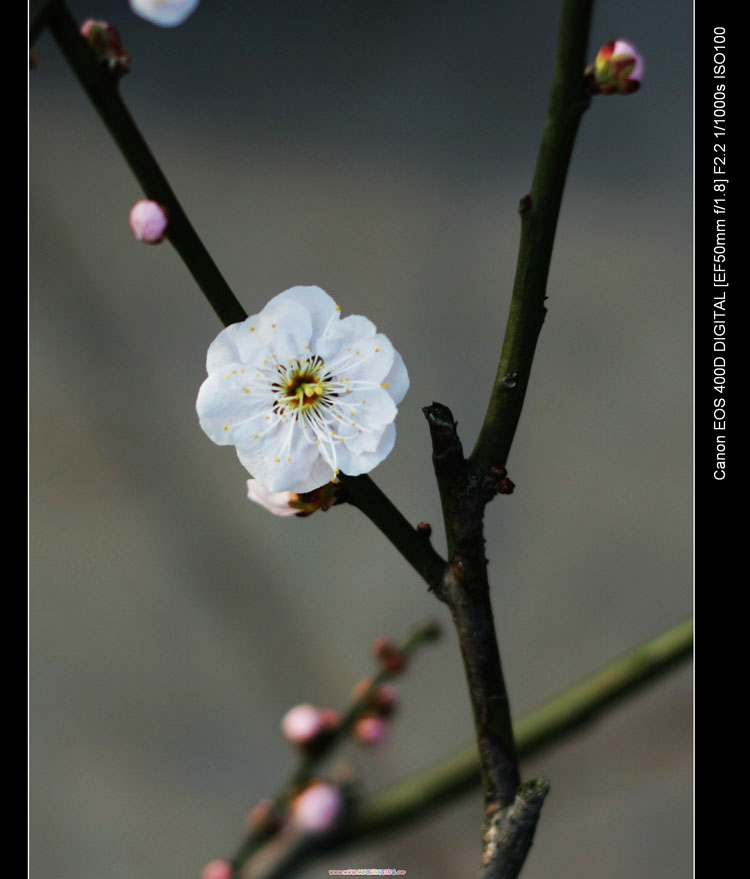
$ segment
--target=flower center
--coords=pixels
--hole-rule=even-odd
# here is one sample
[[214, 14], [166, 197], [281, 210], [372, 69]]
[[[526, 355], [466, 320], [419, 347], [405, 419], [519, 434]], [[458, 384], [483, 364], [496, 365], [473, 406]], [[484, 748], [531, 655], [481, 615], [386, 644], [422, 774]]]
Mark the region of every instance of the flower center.
[[317, 356], [304, 362], [294, 361], [289, 366], [277, 365], [279, 380], [271, 385], [277, 393], [276, 411], [286, 408], [295, 411], [304, 412], [317, 408], [318, 404], [331, 405], [326, 397], [331, 396], [328, 383], [332, 377], [326, 373], [322, 359]]

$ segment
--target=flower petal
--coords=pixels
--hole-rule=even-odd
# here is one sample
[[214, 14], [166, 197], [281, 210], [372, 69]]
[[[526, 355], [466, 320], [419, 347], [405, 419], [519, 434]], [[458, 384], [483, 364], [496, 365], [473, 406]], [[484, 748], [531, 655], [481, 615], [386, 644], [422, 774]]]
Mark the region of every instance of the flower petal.
[[402, 358], [400, 354], [394, 348], [394, 356], [391, 368], [383, 383], [387, 388], [388, 392], [396, 404], [401, 402], [409, 388], [410, 383], [408, 373]]
[[374, 449], [354, 451], [349, 442], [343, 443], [337, 450], [337, 457], [340, 471], [348, 475], [355, 476], [367, 473], [384, 460], [390, 453], [394, 447], [396, 436], [395, 424], [391, 423], [387, 425], [380, 436]]
[[268, 395], [254, 387], [248, 380], [248, 374], [242, 363], [230, 363], [222, 369], [214, 372], [204, 381], [199, 390], [196, 407], [201, 426], [208, 436], [219, 445], [233, 444], [235, 428], [249, 420], [254, 422], [264, 417], [269, 411]]
[[322, 336], [329, 326], [338, 323], [340, 311], [332, 297], [320, 288], [316, 286], [296, 286], [279, 294], [270, 301], [269, 305], [277, 301], [286, 302], [292, 302], [302, 306], [308, 311], [312, 324], [312, 333], [315, 338]]
[[266, 433], [254, 434], [244, 428], [236, 434], [237, 454], [242, 464], [260, 484], [272, 491], [293, 491], [299, 493], [313, 490], [330, 481], [335, 475], [334, 469], [321, 456], [319, 446], [306, 440], [301, 425], [290, 419], [279, 423]]

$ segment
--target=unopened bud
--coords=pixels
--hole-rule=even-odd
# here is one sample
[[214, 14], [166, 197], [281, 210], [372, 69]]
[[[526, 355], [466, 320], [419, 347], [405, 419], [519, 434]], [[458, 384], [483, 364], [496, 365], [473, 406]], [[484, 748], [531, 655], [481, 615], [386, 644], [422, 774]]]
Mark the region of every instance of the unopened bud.
[[297, 494], [288, 491], [274, 492], [270, 491], [253, 479], [247, 480], [248, 497], [271, 513], [278, 516], [298, 516], [300, 511], [290, 505], [298, 499]]
[[345, 502], [347, 498], [347, 491], [340, 482], [331, 481], [312, 491], [296, 494], [289, 504], [297, 511], [297, 515], [301, 517], [309, 515], [317, 510], [326, 511], [335, 505]]
[[375, 690], [372, 701], [373, 709], [380, 717], [390, 717], [395, 711], [398, 706], [400, 698], [398, 688], [391, 684], [383, 684]]
[[598, 52], [593, 67], [593, 72], [589, 69], [587, 74], [593, 73], [593, 89], [600, 94], [629, 94], [637, 91], [640, 87], [644, 69], [643, 59], [633, 45], [624, 40], [612, 40], [605, 43]]
[[355, 740], [362, 744], [371, 746], [380, 744], [386, 739], [389, 731], [388, 723], [381, 717], [373, 715], [367, 715], [360, 718], [355, 724], [353, 731], [353, 736]]
[[156, 202], [144, 199], [135, 203], [130, 211], [129, 219], [130, 227], [137, 240], [147, 244], [158, 244], [164, 239], [167, 226], [167, 217], [162, 207]]
[[291, 743], [303, 749], [314, 749], [323, 739], [328, 737], [338, 727], [339, 715], [331, 709], [320, 709], [310, 704], [300, 704], [290, 709], [282, 719], [281, 728], [284, 735]]
[[429, 522], [424, 521], [420, 521], [416, 527], [416, 531], [421, 535], [427, 538], [431, 537], [432, 531], [432, 527]]
[[297, 827], [309, 833], [319, 834], [329, 831], [334, 827], [342, 812], [343, 798], [340, 789], [333, 785], [320, 782], [314, 782], [297, 796], [291, 804], [291, 811], [292, 819]]
[[392, 674], [399, 672], [406, 666], [406, 658], [402, 650], [387, 637], [380, 637], [373, 643], [373, 654], [380, 662], [384, 670]]
[[121, 38], [118, 31], [106, 22], [89, 18], [80, 28], [80, 32], [92, 50], [98, 63], [106, 67], [109, 72], [116, 78], [120, 78], [130, 71], [130, 55], [122, 49]]
[[228, 861], [224, 860], [213, 860], [205, 865], [201, 874], [201, 879], [231, 879], [231, 867]]

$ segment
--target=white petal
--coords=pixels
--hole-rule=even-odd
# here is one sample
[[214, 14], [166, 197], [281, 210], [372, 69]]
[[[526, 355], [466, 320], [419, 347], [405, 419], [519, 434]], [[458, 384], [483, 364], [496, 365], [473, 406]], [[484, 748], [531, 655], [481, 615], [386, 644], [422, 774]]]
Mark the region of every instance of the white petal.
[[384, 380], [383, 384], [387, 386], [387, 390], [390, 395], [396, 404], [401, 402], [409, 388], [410, 383], [408, 373], [402, 358], [400, 354], [394, 349], [394, 357], [392, 366], [390, 371]]
[[202, 384], [197, 397], [196, 408], [202, 428], [213, 441], [221, 446], [234, 443], [234, 433], [237, 426], [246, 422], [250, 419], [255, 422], [269, 411], [268, 396], [248, 381], [246, 371], [241, 363], [229, 364], [222, 369], [211, 374]]
[[249, 435], [243, 430], [236, 438], [237, 453], [241, 462], [260, 484], [272, 491], [282, 491], [305, 492], [321, 486], [332, 479], [334, 475], [333, 468], [320, 461], [319, 445], [307, 443], [300, 425], [289, 419], [281, 423], [267, 434]]
[[270, 301], [269, 305], [275, 301], [293, 302], [306, 308], [310, 315], [312, 324], [312, 333], [314, 338], [319, 338], [329, 326], [339, 322], [339, 309], [332, 297], [320, 288], [316, 286], [296, 286], [279, 294]]
[[286, 364], [291, 360], [303, 358], [309, 354], [312, 331], [312, 323], [309, 311], [304, 307], [292, 301], [279, 301], [277, 296], [261, 312], [249, 336], [257, 333], [259, 338], [268, 348], [279, 362]]
[[290, 359], [306, 356], [309, 352], [312, 330], [312, 325], [309, 311], [295, 302], [277, 302], [277, 296], [258, 314], [248, 317], [245, 321], [231, 325], [220, 332], [208, 349], [206, 367], [209, 374], [230, 364], [239, 362], [249, 366], [260, 366], [266, 361], [276, 359], [286, 364]]
[[316, 340], [315, 347], [315, 353], [319, 354], [326, 362], [330, 359], [349, 346], [355, 346], [363, 340], [376, 334], [376, 327], [372, 322], [363, 316], [351, 315], [330, 325], [325, 334]]
[[326, 367], [340, 380], [348, 379], [353, 382], [365, 380], [370, 383], [379, 383], [384, 380], [392, 367], [394, 356], [394, 349], [387, 337], [382, 334], [376, 334], [367, 338], [361, 339], [342, 346], [326, 363]]
[[376, 447], [371, 451], [364, 451], [356, 452], [349, 448], [349, 443], [344, 443], [337, 451], [340, 472], [354, 476], [369, 472], [385, 459], [394, 447], [396, 436], [395, 424], [391, 423], [385, 427]]
[[130, 0], [131, 9], [139, 16], [160, 26], [169, 27], [181, 24], [197, 7], [199, 0]]
[[[354, 390], [335, 408], [345, 417], [349, 416], [351, 420], [363, 427], [374, 429], [381, 428], [395, 419], [397, 412], [397, 407], [386, 389], [377, 385], [368, 389]], [[355, 416], [350, 416], [351, 411], [355, 412]]]

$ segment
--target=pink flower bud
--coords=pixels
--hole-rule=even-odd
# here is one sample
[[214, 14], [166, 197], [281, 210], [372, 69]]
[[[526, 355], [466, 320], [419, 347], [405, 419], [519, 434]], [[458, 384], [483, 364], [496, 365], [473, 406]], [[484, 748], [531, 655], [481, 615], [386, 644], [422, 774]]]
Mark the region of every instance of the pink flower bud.
[[108, 69], [111, 74], [117, 78], [122, 77], [130, 71], [130, 55], [122, 49], [121, 39], [117, 30], [106, 22], [92, 19], [88, 19], [80, 28], [80, 32], [93, 51], [97, 61]]
[[274, 492], [270, 491], [253, 479], [247, 480], [248, 495], [249, 499], [260, 505], [273, 514], [279, 516], [297, 516], [300, 511], [289, 505], [298, 499], [298, 495], [288, 491]]
[[164, 239], [167, 226], [167, 217], [162, 207], [154, 201], [144, 199], [135, 203], [130, 211], [129, 219], [130, 227], [137, 240], [147, 244], [158, 244]]
[[300, 704], [290, 709], [282, 719], [281, 728], [284, 735], [290, 742], [302, 748], [314, 747], [323, 738], [329, 735], [338, 726], [339, 718], [338, 713], [330, 709], [320, 709], [310, 704]]
[[371, 715], [367, 715], [360, 718], [356, 723], [353, 730], [353, 736], [359, 743], [370, 746], [378, 745], [384, 741], [387, 737], [389, 730], [388, 724], [382, 717]]
[[296, 797], [291, 806], [292, 820], [297, 827], [309, 833], [319, 834], [330, 830], [334, 827], [342, 812], [343, 800], [340, 789], [333, 785], [320, 782], [314, 782]]
[[264, 487], [256, 479], [251, 479], [247, 482], [249, 498], [263, 507], [274, 515], [287, 516], [307, 517], [317, 510], [327, 511], [331, 506], [341, 503], [345, 500], [345, 491], [339, 483], [329, 483], [309, 492], [299, 493], [287, 491], [274, 492]]
[[383, 636], [376, 639], [372, 648], [373, 654], [380, 662], [384, 670], [391, 674], [395, 674], [404, 669], [407, 661], [404, 652], [390, 638]]
[[399, 705], [399, 692], [397, 688], [390, 684], [382, 684], [375, 692], [373, 702], [373, 708], [380, 717], [390, 717]]
[[599, 51], [595, 59], [593, 72], [596, 91], [602, 94], [628, 94], [634, 92], [640, 88], [644, 67], [643, 59], [633, 45], [624, 40], [612, 40], [604, 44]]
[[290, 742], [300, 745], [305, 743], [318, 734], [321, 728], [319, 709], [310, 704], [300, 704], [290, 709], [282, 719], [281, 728], [284, 735]]
[[213, 860], [205, 865], [201, 874], [201, 879], [231, 879], [231, 867], [228, 861], [224, 860]]

